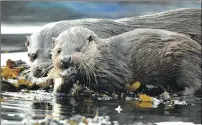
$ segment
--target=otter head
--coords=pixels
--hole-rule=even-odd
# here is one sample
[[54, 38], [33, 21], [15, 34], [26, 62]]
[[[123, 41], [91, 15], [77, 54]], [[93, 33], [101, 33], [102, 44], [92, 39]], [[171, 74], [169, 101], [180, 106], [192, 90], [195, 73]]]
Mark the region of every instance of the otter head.
[[63, 32], [56, 38], [51, 38], [53, 39], [52, 50], [52, 59], [54, 67], [58, 70], [59, 70], [61, 75], [64, 76], [68, 75], [69, 72], [73, 69], [75, 69], [80, 70], [85, 69], [85, 72], [89, 72], [87, 71], [94, 67], [90, 67], [94, 64], [91, 63], [96, 63], [92, 60], [97, 56], [98, 51], [97, 50], [97, 44], [98, 38], [96, 34], [92, 31], [86, 28], [78, 27], [73, 27]]
[[[35, 32], [37, 33], [33, 33], [31, 36], [27, 36], [27, 41], [25, 43], [26, 48], [27, 46], [28, 56], [28, 57], [30, 61], [31, 66], [30, 70], [33, 76], [36, 77], [40, 77], [38, 76], [42, 73], [42, 69], [43, 71], [45, 66], [46, 68], [49, 64], [50, 66], [50, 61], [51, 57], [50, 53], [51, 49], [51, 46], [46, 46], [49, 44], [45, 43], [49, 41], [45, 39], [40, 32]], [[49, 40], [50, 42], [52, 41], [50, 40]]]
[[127, 66], [124, 62], [125, 58], [119, 51], [116, 47], [109, 47], [112, 46], [107, 39], [101, 39], [92, 31], [86, 28], [78, 27], [73, 27], [61, 33], [57, 38], [53, 38], [52, 61], [54, 66], [60, 73], [63, 78], [71, 79], [71, 82], [67, 81], [68, 85], [72, 85], [72, 77], [75, 82], [77, 80], [85, 86], [96, 91], [110, 92], [110, 93], [123, 91], [123, 87], [127, 81], [129, 76], [129, 72]]

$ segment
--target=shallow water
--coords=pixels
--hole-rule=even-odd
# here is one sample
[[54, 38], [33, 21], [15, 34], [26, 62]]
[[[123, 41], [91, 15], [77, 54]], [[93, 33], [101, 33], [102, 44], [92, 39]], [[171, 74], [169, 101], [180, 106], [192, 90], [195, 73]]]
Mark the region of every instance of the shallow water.
[[[136, 123], [140, 122], [145, 124], [150, 123], [167, 122], [178, 121], [189, 122], [197, 124], [201, 124], [201, 101], [202, 99], [198, 98], [194, 98], [188, 99], [186, 101], [188, 105], [180, 106], [176, 106], [172, 109], [165, 109], [165, 105], [161, 104], [156, 108], [138, 108], [136, 101], [116, 100], [96, 100], [84, 99], [81, 97], [77, 97], [54, 96], [50, 93], [42, 91], [32, 91], [30, 92], [20, 92], [16, 93], [10, 92], [2, 93], [1, 96], [2, 97], [1, 102], [1, 124], [4, 125], [10, 124], [17, 125], [21, 125], [27, 121], [31, 123], [32, 120], [41, 120], [47, 117], [51, 117], [52, 119], [61, 120], [67, 119], [75, 115], [81, 115], [89, 118], [93, 118], [98, 110], [99, 116], [110, 116], [110, 121], [118, 121], [120, 125]], [[119, 114], [115, 109], [120, 105], [123, 110]]]

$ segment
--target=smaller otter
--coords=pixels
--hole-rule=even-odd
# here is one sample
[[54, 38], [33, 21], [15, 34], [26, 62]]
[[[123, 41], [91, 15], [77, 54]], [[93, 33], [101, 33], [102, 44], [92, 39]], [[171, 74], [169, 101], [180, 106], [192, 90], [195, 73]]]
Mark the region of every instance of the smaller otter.
[[82, 83], [97, 91], [102, 91], [112, 93], [119, 93], [125, 91], [124, 88], [126, 84], [131, 84], [139, 80], [141, 84], [149, 84], [154, 83], [163, 87], [170, 92], [175, 92], [184, 91], [184, 94], [189, 94], [193, 95], [196, 91], [201, 91], [201, 47], [197, 42], [184, 35], [164, 30], [156, 29], [138, 29], [113, 37], [106, 39], [101, 39], [92, 31], [86, 28], [80, 27], [73, 27], [61, 33], [57, 38], [53, 38], [52, 60], [55, 69], [58, 70], [63, 77], [68, 77], [71, 72], [76, 70], [75, 78], [79, 80]]

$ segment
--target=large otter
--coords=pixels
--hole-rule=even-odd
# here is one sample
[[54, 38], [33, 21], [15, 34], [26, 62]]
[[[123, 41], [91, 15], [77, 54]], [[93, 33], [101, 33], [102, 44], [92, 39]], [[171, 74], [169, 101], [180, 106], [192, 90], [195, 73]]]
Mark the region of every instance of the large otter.
[[172, 31], [185, 34], [189, 36], [194, 40], [201, 44], [201, 9], [181, 8], [179, 9], [171, 10], [159, 13], [134, 17], [119, 19], [115, 20], [115, 21], [123, 23], [132, 27], [135, 29], [138, 28], [146, 28], [165, 29], [171, 31]]
[[[62, 31], [66, 30], [71, 27], [76, 26], [82, 26], [87, 28], [93, 31], [101, 38], [106, 38], [120, 34], [138, 28], [152, 28], [165, 29], [170, 31], [174, 31], [188, 35], [192, 38], [200, 43], [201, 33], [201, 21], [200, 17], [201, 13], [201, 9], [176, 9], [178, 10], [168, 11], [163, 13], [155, 14], [147, 16], [133, 17], [125, 19], [114, 20], [102, 19], [85, 19], [77, 20], [61, 21], [48, 24], [44, 26], [37, 32], [32, 34], [31, 36], [27, 37], [27, 41], [25, 45], [27, 46], [28, 51], [28, 55], [30, 59], [31, 63], [31, 76], [27, 76], [31, 78], [33, 76], [38, 77], [45, 76], [48, 68], [49, 70], [51, 63], [50, 65], [49, 61], [51, 57], [50, 53], [51, 47], [51, 37], [57, 37]], [[46, 71], [40, 71], [44, 69]]]
[[106, 91], [111, 93], [124, 91], [124, 86], [127, 84], [131, 84], [138, 80], [143, 84], [147, 84], [154, 83], [159, 85], [171, 92], [182, 91], [186, 94], [193, 94], [199, 90], [201, 91], [201, 46], [195, 41], [184, 35], [164, 30], [156, 29], [138, 29], [116, 36], [106, 39], [101, 39], [92, 31], [86, 28], [78, 27], [73, 27], [61, 33], [57, 38], [53, 38], [53, 48], [52, 52], [53, 56], [52, 60], [55, 69], [59, 70], [61, 75], [64, 77], [68, 77], [71, 73], [77, 71], [76, 79], [79, 79], [80, 82], [87, 85], [92, 89], [102, 91]]

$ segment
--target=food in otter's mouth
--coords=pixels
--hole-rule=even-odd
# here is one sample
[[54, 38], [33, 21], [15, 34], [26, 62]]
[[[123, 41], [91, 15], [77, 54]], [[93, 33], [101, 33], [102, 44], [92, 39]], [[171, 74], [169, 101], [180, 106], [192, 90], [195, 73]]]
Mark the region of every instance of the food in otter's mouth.
[[54, 71], [56, 70], [57, 71], [58, 73], [58, 77], [54, 77], [53, 80], [54, 78], [54, 86], [53, 93], [57, 94], [58, 93], [64, 93], [70, 95], [74, 95], [78, 94], [78, 90], [79, 92], [82, 88], [81, 84], [79, 82], [77, 72], [78, 72], [74, 67], [70, 67], [67, 69], [61, 70], [61, 72], [59, 72], [55, 68]]
[[61, 71], [60, 69], [59, 75], [62, 77], [67, 77], [71, 75], [69, 74], [73, 75], [71, 74], [77, 74], [78, 70], [77, 71], [75, 67], [69, 67], [68, 65], [66, 69], [64, 65]]
[[[154, 83], [160, 86], [170, 92], [184, 92], [184, 94], [193, 94], [200, 91], [201, 83], [201, 47], [197, 42], [182, 34], [158, 29], [138, 29], [113, 37], [106, 39], [101, 39], [92, 31], [86, 28], [80, 27], [73, 27], [61, 33], [57, 38], [53, 38], [52, 60], [54, 68], [65, 74], [69, 70], [63, 71], [71, 67], [77, 66], [76, 67], [77, 72], [73, 76], [83, 84], [96, 91], [112, 93], [121, 93], [126, 91], [125, 88], [126, 84], [132, 85], [132, 90], [137, 90], [135, 88]], [[140, 82], [141, 86], [133, 84], [136, 80]], [[67, 64], [67, 68], [63, 66]]]
[[57, 89], [62, 89], [62, 84], [64, 84], [64, 78], [55, 78], [54, 81], [54, 87], [53, 92], [56, 93], [59, 91], [61, 91]]
[[53, 93], [56, 94], [60, 93], [61, 95], [61, 93], [71, 95], [69, 96], [73, 96], [79, 94], [79, 91], [82, 90], [83, 87], [81, 85], [78, 80], [74, 83], [72, 80], [71, 83], [67, 81], [69, 81], [69, 79], [67, 79], [60, 77], [62, 78], [54, 78], [54, 86]]

